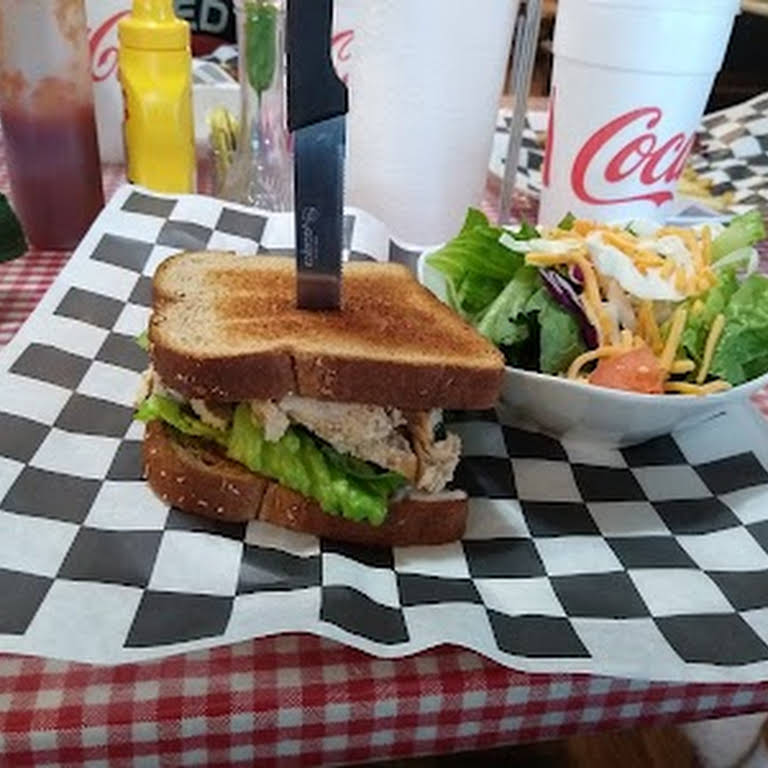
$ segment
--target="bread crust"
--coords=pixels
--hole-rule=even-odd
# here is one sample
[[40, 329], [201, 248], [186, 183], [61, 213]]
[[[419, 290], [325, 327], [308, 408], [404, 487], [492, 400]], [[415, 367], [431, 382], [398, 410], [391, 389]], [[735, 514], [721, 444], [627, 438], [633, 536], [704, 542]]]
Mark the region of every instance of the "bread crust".
[[470, 371], [449, 365], [418, 367], [398, 362], [350, 359], [329, 355], [321, 357], [299, 357], [295, 360], [296, 392], [305, 396], [342, 402], [361, 402], [410, 410], [424, 410], [439, 408], [451, 410], [484, 409], [492, 407], [496, 402], [504, 372], [503, 368], [478, 368]]
[[328, 354], [321, 356], [303, 356], [284, 351], [246, 355], [235, 358], [215, 357], [200, 359], [181, 354], [162, 345], [153, 344], [151, 356], [156, 371], [165, 384], [188, 399], [199, 398], [230, 402], [272, 399], [279, 400], [290, 394], [338, 402], [356, 402], [412, 410], [439, 408], [450, 410], [485, 409], [495, 405], [503, 374], [503, 368], [476, 369], [471, 371], [452, 366], [417, 367], [406, 363], [357, 359]]
[[283, 351], [268, 352], [241, 356], [234, 358], [217, 356], [203, 359], [195, 358], [160, 344], [152, 343], [151, 350], [152, 364], [164, 384], [188, 399], [198, 398], [230, 402], [237, 402], [254, 399], [279, 399], [289, 393], [298, 393], [293, 361], [290, 353]]
[[144, 472], [150, 485], [163, 501], [188, 512], [223, 521], [241, 522], [256, 519], [285, 528], [326, 538], [376, 547], [443, 544], [460, 539], [465, 531], [468, 507], [467, 498], [439, 498], [435, 500], [408, 498], [393, 503], [384, 524], [377, 527], [331, 515], [323, 511], [317, 502], [249, 470], [196, 439], [184, 437], [161, 422], [155, 421], [147, 425], [143, 448]]
[[279, 399], [290, 393], [318, 399], [374, 404], [410, 410], [447, 409], [486, 409], [496, 402], [504, 373], [503, 359], [499, 351], [421, 285], [400, 265], [351, 263], [345, 267], [343, 307], [338, 311], [313, 313], [295, 308], [295, 268], [291, 260], [210, 252], [178, 254], [167, 259], [157, 269], [153, 283], [153, 312], [149, 332], [152, 363], [165, 384], [187, 398], [202, 398], [232, 402], [254, 399]]
[[226, 458], [199, 440], [187, 438], [158, 421], [147, 423], [143, 447], [143, 463], [145, 477], [157, 495], [164, 501], [185, 511], [215, 519], [232, 522], [247, 521], [257, 516], [270, 481], [264, 477], [251, 472], [241, 465]]

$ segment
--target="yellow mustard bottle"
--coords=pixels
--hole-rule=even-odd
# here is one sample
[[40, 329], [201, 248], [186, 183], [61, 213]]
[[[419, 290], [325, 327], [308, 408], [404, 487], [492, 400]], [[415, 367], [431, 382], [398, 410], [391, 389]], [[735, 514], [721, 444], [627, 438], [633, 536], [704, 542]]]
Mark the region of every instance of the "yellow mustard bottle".
[[190, 36], [189, 24], [175, 16], [172, 0], [133, 0], [132, 13], [119, 21], [119, 73], [125, 105], [124, 127], [127, 173], [129, 181], [159, 192], [174, 193], [194, 192], [196, 169], [192, 92]]

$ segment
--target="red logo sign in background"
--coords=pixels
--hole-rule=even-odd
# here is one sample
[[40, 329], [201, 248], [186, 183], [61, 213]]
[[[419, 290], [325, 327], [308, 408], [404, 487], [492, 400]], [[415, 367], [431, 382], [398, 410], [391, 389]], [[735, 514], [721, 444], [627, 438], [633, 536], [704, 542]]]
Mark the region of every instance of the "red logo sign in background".
[[[576, 196], [585, 203], [603, 205], [648, 200], [659, 206], [674, 198], [669, 188], [682, 174], [686, 158], [694, 140], [694, 135], [687, 136], [680, 131], [663, 141], [654, 130], [663, 118], [663, 111], [658, 107], [649, 106], [632, 110], [615, 118], [594, 132], [587, 140], [577, 154], [571, 170], [571, 185]], [[604, 189], [632, 178], [649, 190], [626, 196], [612, 196], [609, 191], [598, 192], [590, 189], [590, 178], [593, 182], [598, 177], [608, 183]], [[543, 173], [548, 177], [549, 171], [547, 162]]]
[[118, 48], [109, 39], [112, 32], [116, 27], [120, 19], [129, 14], [129, 11], [121, 11], [106, 19], [98, 28], [89, 31], [92, 77], [94, 82], [102, 82], [109, 78], [116, 70], [118, 59]]
[[[116, 13], [105, 19], [101, 25], [95, 29], [88, 29], [90, 48], [92, 77], [94, 82], [98, 83], [103, 82], [113, 75], [117, 69], [118, 57], [118, 49], [112, 36], [121, 18], [127, 15], [131, 12], [127, 10]], [[344, 29], [334, 33], [332, 40], [332, 52], [336, 69], [346, 82], [354, 34], [354, 29]]]

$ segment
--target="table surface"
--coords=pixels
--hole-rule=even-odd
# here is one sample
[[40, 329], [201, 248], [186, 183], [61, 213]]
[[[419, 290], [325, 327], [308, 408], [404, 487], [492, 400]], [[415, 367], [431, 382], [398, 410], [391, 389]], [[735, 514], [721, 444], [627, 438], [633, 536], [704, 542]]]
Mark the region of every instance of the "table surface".
[[[768, 0], [741, 0], [741, 9], [745, 12], [768, 16]], [[542, 5], [542, 14], [543, 18], [555, 18], [557, 11], [557, 0], [543, 0]]]
[[742, 11], [768, 17], [768, 0], [742, 0], [741, 5]]
[[[0, 754], [7, 764], [69, 765], [89, 760], [91, 765], [154, 765], [162, 763], [272, 765], [359, 762], [420, 754], [451, 752], [560, 737], [590, 730], [650, 725], [732, 715], [768, 709], [768, 682], [757, 684], [654, 683], [581, 675], [527, 674], [507, 669], [474, 653], [446, 645], [399, 660], [384, 660], [310, 635], [281, 635], [144, 663], [99, 667], [40, 658], [0, 655]], [[7, 342], [28, 316], [66, 262], [70, 254], [31, 251], [22, 258], [0, 266], [0, 345]], [[105, 190], [110, 195], [123, 179], [119, 168], [105, 168]], [[516, 212], [533, 217], [535, 202], [517, 196]], [[0, 192], [9, 190], [0, 135]]]

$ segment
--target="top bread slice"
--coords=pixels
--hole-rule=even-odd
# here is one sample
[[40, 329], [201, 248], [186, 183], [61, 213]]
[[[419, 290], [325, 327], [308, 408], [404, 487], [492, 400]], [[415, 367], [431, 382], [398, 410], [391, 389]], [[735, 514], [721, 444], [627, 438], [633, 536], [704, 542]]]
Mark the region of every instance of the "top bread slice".
[[420, 284], [403, 265], [353, 262], [344, 265], [341, 310], [313, 311], [297, 309], [294, 259], [263, 256], [245, 256], [222, 252], [199, 252], [174, 255], [158, 266], [153, 283], [153, 312], [149, 327], [150, 353], [157, 372], [167, 386], [187, 397], [232, 402], [251, 399], [278, 399], [289, 393], [340, 402], [359, 402], [417, 410], [433, 408], [470, 409], [489, 408], [497, 399], [503, 373], [503, 360], [499, 351]]

